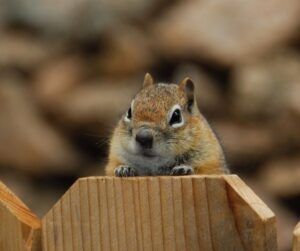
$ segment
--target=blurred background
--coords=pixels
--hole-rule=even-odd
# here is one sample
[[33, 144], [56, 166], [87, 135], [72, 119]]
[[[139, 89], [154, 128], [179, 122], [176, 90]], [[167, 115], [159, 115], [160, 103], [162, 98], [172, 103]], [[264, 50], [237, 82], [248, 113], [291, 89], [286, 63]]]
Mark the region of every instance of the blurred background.
[[176, 82], [189, 75], [196, 82], [199, 107], [217, 132], [224, 146], [231, 171], [241, 176], [245, 181], [276, 213], [278, 222], [279, 250], [285, 251], [291, 248], [292, 230], [300, 216], [300, 0], [251, 1], [233, 0], [210, 1], [206, 0], [121, 0], [117, 1], [75, 0], [54, 1], [46, 0], [0, 0], [0, 179], [8, 186], [39, 216], [44, 215], [78, 177], [104, 174], [103, 169], [106, 163], [108, 139], [117, 121], [129, 106], [131, 98], [141, 87], [145, 72], [150, 72], [158, 82]]

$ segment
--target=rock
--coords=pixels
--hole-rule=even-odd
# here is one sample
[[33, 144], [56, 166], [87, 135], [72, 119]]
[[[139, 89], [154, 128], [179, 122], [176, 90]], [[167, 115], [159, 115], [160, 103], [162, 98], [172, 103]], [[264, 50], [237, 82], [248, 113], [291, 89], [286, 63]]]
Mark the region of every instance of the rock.
[[[277, 146], [274, 142], [276, 142], [272, 133], [272, 131], [262, 125], [245, 125], [232, 122], [218, 121], [213, 123], [214, 128], [215, 128], [218, 135], [220, 135], [220, 139], [224, 147], [226, 155], [228, 159], [229, 166], [239, 166], [239, 167], [260, 161], [268, 157]], [[239, 170], [242, 172], [250, 170]]]
[[56, 103], [62, 99], [66, 93], [73, 90], [76, 86], [82, 82], [85, 74], [85, 67], [83, 64], [82, 59], [74, 55], [69, 56], [62, 56], [58, 58], [54, 58], [45, 64], [34, 74], [33, 79], [33, 92], [39, 102], [47, 111], [51, 111], [57, 108]]
[[296, 196], [300, 196], [300, 167], [299, 169], [300, 163], [300, 157], [294, 157], [290, 158], [286, 157], [281, 159], [276, 159], [266, 164], [261, 174], [261, 179], [264, 180], [264, 184], [269, 193], [271, 193], [279, 197], [286, 198]]
[[277, 143], [277, 149], [276, 153], [278, 154], [285, 155], [290, 153], [288, 152], [294, 152], [294, 151], [299, 149], [300, 147], [300, 130], [299, 132], [300, 117], [294, 116], [296, 115], [288, 111], [284, 112], [286, 113], [281, 114], [278, 118], [274, 117], [274, 120], [269, 122], [271, 126], [273, 135], [277, 136], [273, 138]]
[[[0, 8], [0, 28], [1, 30], [3, 26], [4, 26], [6, 18], [6, 9], [4, 8]], [[0, 3], [3, 7], [3, 2], [5, 1], [1, 0], [0, 1]]]
[[31, 0], [25, 1], [15, 0], [5, 1], [2, 7], [7, 12], [7, 21], [17, 21], [36, 28], [44, 33], [53, 34], [58, 34], [63, 37], [69, 36], [79, 38], [98, 36], [105, 32], [117, 27], [127, 21], [137, 19], [141, 19], [150, 14], [153, 9], [161, 2], [157, 0], [145, 1], [134, 0], [112, 1], [107, 0], [101, 1], [91, 0], [55, 1], [45, 1]]
[[285, 154], [294, 148], [296, 149], [300, 147], [300, 134], [299, 130], [300, 116], [300, 54], [294, 51], [281, 51], [276, 54], [254, 62], [237, 67], [233, 74], [233, 85], [230, 99], [232, 103], [229, 107], [237, 119], [249, 123], [259, 120], [262, 123], [275, 135], [274, 140], [274, 144], [276, 144], [276, 154]]
[[268, 53], [276, 47], [288, 41], [298, 29], [300, 21], [300, 2], [296, 0], [281, 1], [281, 0], [268, 1], [252, 0], [254, 1], [226, 0], [213, 1], [193, 0], [195, 1], [181, 2], [160, 18], [154, 26], [153, 30], [156, 46], [165, 54], [170, 57], [193, 58], [207, 58], [223, 64], [232, 65], [237, 65], [241, 63]]
[[129, 108], [131, 99], [141, 86], [142, 78], [141, 79], [115, 80], [104, 79], [89, 83], [82, 84], [75, 88], [70, 92], [66, 93], [60, 101], [56, 102], [56, 116], [62, 121], [70, 127], [76, 128], [89, 125], [95, 125], [96, 124], [101, 127], [104, 131], [99, 131], [99, 135], [104, 134], [106, 137], [108, 131], [113, 128], [118, 119]]
[[145, 34], [138, 30], [128, 26], [123, 25], [116, 30], [109, 33], [106, 38], [106, 43], [105, 50], [99, 55], [98, 59], [98, 63], [99, 71], [104, 74], [113, 76], [115, 77], [119, 75], [131, 75], [146, 71], [154, 60], [153, 52], [151, 51], [150, 44]]
[[295, 81], [294, 85], [291, 85], [289, 90], [288, 91], [286, 99], [287, 102], [286, 103], [287, 111], [291, 112], [291, 113], [296, 115], [298, 118], [299, 120], [300, 116], [300, 75], [299, 71], [300, 67], [300, 59], [299, 57], [298, 68], [298, 73], [299, 74], [295, 75]]
[[14, 31], [6, 32], [2, 31], [0, 34], [0, 68], [7, 67], [20, 67], [26, 70], [30, 70], [35, 67], [36, 67], [50, 57], [51, 57], [54, 51], [58, 46], [58, 44], [53, 44], [49, 45], [47, 42], [40, 40], [36, 39], [28, 34], [21, 32], [12, 32]]
[[51, 125], [46, 122], [35, 107], [32, 97], [26, 89], [24, 83], [20, 83], [13, 79], [0, 79], [0, 110], [1, 114], [0, 119], [0, 165], [22, 169], [30, 172], [42, 174], [51, 173], [65, 173], [72, 172], [78, 164], [78, 158], [68, 143], [64, 139]]
[[277, 118], [288, 111], [293, 111], [300, 115], [300, 90], [299, 86], [300, 82], [300, 54], [294, 51], [283, 51], [260, 60], [255, 61], [251, 63], [237, 67], [233, 74], [233, 86], [231, 99], [233, 102], [232, 108], [237, 116], [247, 119], [264, 118], [264, 120]]

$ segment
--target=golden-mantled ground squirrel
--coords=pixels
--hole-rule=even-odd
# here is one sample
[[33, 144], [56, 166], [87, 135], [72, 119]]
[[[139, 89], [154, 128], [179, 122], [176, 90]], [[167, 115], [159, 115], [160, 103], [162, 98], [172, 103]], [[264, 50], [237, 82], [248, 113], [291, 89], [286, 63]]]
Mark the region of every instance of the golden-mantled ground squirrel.
[[219, 142], [205, 118], [200, 113], [195, 99], [193, 83], [188, 77], [178, 84], [165, 84], [161, 83], [155, 84], [150, 74], [146, 74], [142, 90], [138, 93], [132, 101], [129, 109], [119, 122], [113, 134], [110, 144], [109, 161], [105, 171], [107, 175], [113, 175], [121, 177], [134, 176], [207, 174], [223, 174], [228, 172], [226, 166], [222, 149]]

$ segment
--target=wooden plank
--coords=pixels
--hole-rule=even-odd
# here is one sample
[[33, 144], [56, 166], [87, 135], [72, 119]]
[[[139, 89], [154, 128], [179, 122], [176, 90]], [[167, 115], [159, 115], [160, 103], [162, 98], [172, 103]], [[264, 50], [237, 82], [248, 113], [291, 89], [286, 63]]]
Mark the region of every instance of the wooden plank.
[[172, 180], [168, 178], [162, 178], [160, 181], [160, 186], [161, 208], [161, 216], [163, 224], [162, 225], [163, 229], [164, 249], [167, 250], [176, 250], [175, 230], [174, 217], [173, 197], [172, 186]]
[[181, 177], [140, 177], [126, 178], [104, 177], [92, 177], [78, 180], [71, 188], [43, 219], [43, 248], [48, 251], [57, 250], [71, 251], [76, 250], [143, 250], [147, 251], [174, 250], [180, 251], [189, 250], [225, 251], [262, 250], [276, 250], [276, 237], [274, 215], [260, 199], [236, 176], [201, 176], [196, 175]]
[[90, 202], [88, 190], [89, 190], [88, 185], [87, 179], [80, 179], [79, 182], [79, 202], [80, 206], [81, 232], [83, 248], [83, 250], [90, 251], [92, 250], [91, 235], [91, 226], [93, 223], [90, 218]]
[[64, 239], [66, 239], [65, 241], [68, 242], [68, 241], [65, 237], [63, 233], [63, 227], [62, 223], [64, 215], [62, 214], [61, 210], [61, 202], [59, 201], [53, 208], [53, 213], [52, 211], [53, 218], [53, 222], [54, 222], [53, 226], [53, 230], [56, 234], [55, 235], [56, 237], [54, 241], [55, 249], [57, 251], [62, 251], [64, 250]]
[[142, 223], [142, 232], [143, 250], [153, 250], [152, 234], [151, 227], [151, 217], [150, 210], [149, 193], [147, 180], [146, 178], [142, 178], [140, 179], [139, 180], [139, 198], [138, 196], [140, 210], [141, 214], [140, 215], [140, 220]]
[[70, 193], [67, 193], [66, 195], [62, 197], [61, 202], [61, 208], [62, 212], [61, 212], [63, 219], [62, 224], [64, 239], [67, 241], [64, 241], [64, 250], [75, 250], [73, 239], [73, 234], [72, 230], [73, 228], [71, 214], [71, 202]]
[[213, 250], [212, 244], [211, 233], [209, 217], [208, 201], [207, 198], [206, 185], [205, 178], [203, 177], [192, 178], [193, 190], [193, 195], [194, 199], [196, 216], [196, 220], [198, 235], [199, 250]]
[[151, 225], [151, 231], [153, 250], [164, 250], [163, 228], [162, 216], [161, 207], [161, 198], [160, 187], [160, 183], [158, 178], [150, 178], [147, 180], [148, 190], [148, 195], [144, 195], [149, 197], [149, 202], [150, 215]]
[[[74, 251], [78, 251], [83, 250], [83, 242], [82, 238], [84, 237], [83, 235], [82, 220], [81, 213], [80, 188], [79, 183], [80, 185], [80, 180], [71, 188], [70, 193], [70, 204], [71, 212], [70, 210], [72, 229], [72, 240], [69, 240], [73, 242], [73, 249]], [[51, 251], [53, 250], [48, 250]]]
[[247, 247], [247, 250], [267, 251], [276, 250], [277, 246], [276, 227], [275, 216], [273, 213], [255, 193], [236, 175], [229, 176], [225, 176], [224, 178], [226, 182], [226, 188], [234, 215], [240, 237], [244, 247]]
[[138, 234], [137, 231], [136, 218], [139, 215], [135, 215], [135, 211], [133, 187], [133, 180], [131, 179], [122, 179], [122, 185], [124, 209], [124, 213], [126, 229], [126, 234], [127, 246], [128, 250], [132, 250], [133, 251], [138, 250], [138, 245], [137, 238]]
[[[113, 240], [114, 236], [110, 236], [110, 231], [109, 216], [108, 212], [111, 208], [108, 208], [107, 198], [107, 194], [111, 191], [107, 191], [106, 186], [106, 179], [102, 178], [103, 179], [98, 179], [98, 191], [99, 195], [98, 200], [99, 200], [100, 218], [101, 219], [99, 223], [100, 224], [100, 228], [101, 242], [102, 240], [101, 246], [104, 251], [107, 250], [111, 250], [111, 237]], [[94, 250], [97, 250], [96, 246]]]
[[295, 228], [293, 234], [293, 251], [300, 251], [300, 221]]
[[134, 211], [134, 215], [136, 222], [136, 232], [137, 244], [138, 250], [144, 250], [143, 243], [143, 238], [142, 225], [143, 223], [141, 219], [141, 209], [140, 204], [139, 185], [139, 181], [135, 179], [133, 181], [133, 187]]
[[28, 208], [22, 201], [18, 198], [0, 181], [0, 246], [0, 250], [27, 251], [36, 251], [41, 250], [40, 233], [41, 222]]
[[98, 180], [94, 178], [87, 179], [88, 183], [88, 190], [90, 201], [89, 199], [90, 205], [89, 204], [90, 214], [90, 222], [92, 222], [90, 232], [91, 230], [91, 237], [90, 235], [91, 240], [91, 244], [92, 250], [95, 250], [98, 246], [98, 250], [102, 250], [101, 243], [102, 243], [101, 238], [102, 236], [100, 232], [100, 227], [101, 223], [100, 216], [99, 199]]
[[118, 240], [118, 250], [129, 250], [127, 244], [127, 237], [126, 239], [127, 234], [125, 222], [124, 205], [124, 201], [122, 187], [122, 179], [114, 179], [114, 194], [113, 194], [116, 205], [116, 212], [117, 218], [116, 216], [117, 223], [117, 227], [118, 233], [116, 237]]
[[192, 184], [192, 180], [193, 179], [184, 177], [181, 179], [182, 185], [182, 189], [183, 193], [182, 197], [183, 209], [183, 217], [185, 234], [186, 250], [199, 250], [200, 245], [199, 244], [198, 234], [197, 227], [196, 214], [195, 209], [196, 211], [194, 200], [194, 193]]
[[240, 239], [235, 220], [234, 215], [231, 210], [230, 200], [228, 200], [225, 186], [225, 182], [222, 177], [214, 176], [209, 177], [205, 177], [208, 202], [210, 227], [213, 250], [218, 251], [240, 251], [247, 250], [245, 246], [244, 248]]
[[111, 250], [113, 251], [120, 250], [119, 245], [118, 231], [117, 222], [116, 203], [115, 198], [114, 185], [113, 178], [107, 177], [106, 180], [106, 190], [110, 192], [107, 193], [107, 205], [109, 209], [108, 212], [109, 227], [111, 239]]
[[174, 226], [175, 238], [176, 250], [180, 251], [181, 250], [186, 250], [185, 231], [184, 225], [183, 208], [183, 195], [181, 179], [178, 177], [174, 177], [172, 180], [173, 203], [174, 215]]
[[47, 218], [47, 224], [44, 223], [46, 222], [43, 222], [42, 227], [42, 240], [43, 250], [49, 251], [54, 249], [56, 244], [55, 245], [55, 240], [54, 229], [53, 210], [52, 210], [48, 213]]

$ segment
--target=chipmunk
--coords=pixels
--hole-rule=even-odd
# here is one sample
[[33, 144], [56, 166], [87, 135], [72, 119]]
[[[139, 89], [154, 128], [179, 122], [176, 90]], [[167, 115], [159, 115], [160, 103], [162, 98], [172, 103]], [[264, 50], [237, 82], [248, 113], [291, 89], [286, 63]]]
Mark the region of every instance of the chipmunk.
[[225, 162], [223, 151], [218, 140], [212, 130], [209, 124], [199, 111], [195, 97], [194, 90], [194, 83], [188, 78], [186, 78], [178, 84], [167, 84], [161, 83], [155, 84], [151, 75], [147, 73], [145, 76], [142, 90], [138, 93], [132, 101], [129, 109], [119, 122], [113, 133], [110, 144], [109, 160], [106, 169], [106, 174], [112, 176], [114, 175], [119, 177], [138, 176], [173, 175], [206, 174], [224, 174], [228, 172]]

